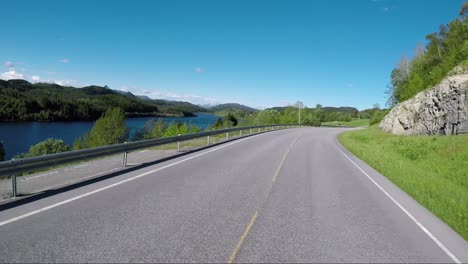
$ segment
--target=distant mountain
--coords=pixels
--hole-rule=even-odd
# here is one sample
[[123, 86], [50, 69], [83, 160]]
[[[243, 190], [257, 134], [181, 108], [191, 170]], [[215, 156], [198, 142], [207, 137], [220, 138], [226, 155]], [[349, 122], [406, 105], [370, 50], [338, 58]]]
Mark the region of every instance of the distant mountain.
[[[359, 112], [358, 108], [345, 106], [343, 107], [322, 107], [322, 110], [325, 112], [335, 112], [348, 113], [352, 113]], [[281, 112], [285, 110], [288, 107], [272, 107], [267, 109], [273, 110], [276, 110]], [[290, 107], [295, 107], [293, 106], [287, 106]], [[312, 108], [310, 109], [314, 109], [316, 108]]]
[[238, 110], [250, 112], [258, 112], [259, 110], [254, 108], [236, 103], [227, 103], [225, 104], [220, 104], [209, 108], [210, 111], [215, 112], [225, 111], [234, 110]]
[[322, 109], [326, 112], [339, 112], [350, 113], [359, 112], [358, 108], [345, 106], [343, 107], [323, 107]]
[[150, 97], [142, 95], [136, 95], [138, 98], [149, 101], [152, 100]]
[[149, 98], [143, 98], [128, 92], [113, 90], [106, 86], [103, 87], [94, 85], [81, 88], [77, 88], [48, 83], [33, 83], [23, 80], [0, 80], [0, 121], [64, 121], [87, 120], [96, 120], [105, 111], [111, 107], [119, 107], [123, 109], [128, 117], [145, 116], [193, 116], [195, 112], [207, 111], [201, 107], [185, 102], [174, 102], [162, 100], [153, 100]]
[[266, 110], [275, 110], [281, 112], [282, 112], [288, 107], [273, 107], [265, 109]]
[[171, 112], [172, 111], [182, 111], [184, 114], [184, 116], [194, 116], [194, 113], [201, 112], [205, 112], [209, 111], [207, 109], [194, 104], [188, 102], [176, 101], [172, 101], [160, 99], [151, 99], [151, 102], [153, 102], [158, 105], [159, 108], [163, 110]]

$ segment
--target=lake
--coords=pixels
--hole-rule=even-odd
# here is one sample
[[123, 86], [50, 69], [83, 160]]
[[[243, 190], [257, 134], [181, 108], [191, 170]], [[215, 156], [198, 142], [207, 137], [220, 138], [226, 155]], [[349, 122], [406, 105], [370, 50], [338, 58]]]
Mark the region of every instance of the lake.
[[[21, 153], [28, 152], [30, 147], [48, 138], [56, 138], [61, 139], [66, 143], [72, 145], [76, 138], [91, 130], [94, 123], [93, 121], [75, 121], [71, 122], [26, 122], [4, 123], [0, 123], [0, 140], [3, 144], [6, 151], [5, 160], [9, 160], [15, 155]], [[202, 113], [197, 113], [197, 117], [179, 117], [161, 118], [167, 123], [180, 121], [184, 123], [189, 123], [205, 129], [215, 123], [217, 116], [212, 114]], [[144, 126], [146, 122], [155, 117], [139, 117], [137, 118], [128, 118], [126, 121], [127, 126], [130, 130], [130, 138], [132, 138], [136, 131]]]

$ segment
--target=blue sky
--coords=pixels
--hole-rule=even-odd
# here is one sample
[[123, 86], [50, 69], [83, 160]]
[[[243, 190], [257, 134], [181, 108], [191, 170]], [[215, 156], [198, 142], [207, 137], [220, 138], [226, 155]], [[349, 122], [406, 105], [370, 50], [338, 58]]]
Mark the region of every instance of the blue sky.
[[2, 1], [2, 34], [0, 45], [1, 79], [16, 78], [78, 86], [96, 84], [157, 98], [188, 101], [198, 104], [236, 102], [259, 108], [292, 104], [299, 100], [311, 107], [318, 103], [327, 106], [354, 106], [360, 109], [368, 108], [377, 103], [384, 107], [386, 100], [385, 92], [391, 70], [404, 54], [412, 56], [417, 43], [423, 43], [427, 34], [438, 30], [439, 24], [446, 24], [456, 17], [463, 1], [453, 0], [428, 1], [418, 0], [345, 0], [339, 1], [295, 0], [283, 1], [261, 0], [127, 1], [15, 1]]

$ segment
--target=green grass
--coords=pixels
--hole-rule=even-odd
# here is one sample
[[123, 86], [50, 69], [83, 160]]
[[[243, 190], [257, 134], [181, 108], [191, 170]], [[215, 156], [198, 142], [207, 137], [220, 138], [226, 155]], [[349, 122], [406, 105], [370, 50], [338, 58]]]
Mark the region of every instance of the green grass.
[[468, 240], [468, 135], [448, 136], [399, 136], [388, 134], [379, 130], [375, 125], [370, 128], [346, 132], [339, 136], [340, 142], [350, 151], [381, 173], [450, 226], [466, 240]]
[[[180, 146], [181, 148], [188, 147], [192, 148], [195, 147], [199, 147], [206, 146], [207, 141], [207, 137], [203, 137], [199, 138], [180, 142]], [[163, 145], [162, 145], [149, 148], [149, 149], [154, 150], [166, 150], [177, 149], [177, 143], [171, 143]], [[222, 134], [218, 134], [210, 136], [210, 145], [213, 144], [226, 140], [226, 134], [224, 133], [220, 133]], [[237, 137], [239, 137], [241, 132], [237, 131], [235, 132], [230, 132], [229, 135], [229, 139]], [[243, 136], [248, 135], [250, 131], [247, 129], [241, 131]], [[253, 133], [257, 131], [258, 130], [252, 130]]]
[[357, 119], [357, 118], [347, 122], [345, 121], [337, 121], [323, 122], [322, 125], [340, 125], [352, 127], [356, 127], [367, 126], [369, 125], [369, 120], [371, 119]]

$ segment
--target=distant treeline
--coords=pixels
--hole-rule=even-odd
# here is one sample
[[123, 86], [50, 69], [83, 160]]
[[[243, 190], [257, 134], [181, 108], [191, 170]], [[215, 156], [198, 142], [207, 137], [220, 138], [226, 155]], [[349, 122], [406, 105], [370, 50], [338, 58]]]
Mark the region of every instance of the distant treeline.
[[[111, 145], [125, 142], [129, 140], [129, 130], [125, 122], [125, 114], [122, 108], [109, 108], [98, 118], [89, 132], [82, 135], [71, 145], [67, 145], [60, 139], [48, 139], [37, 144], [31, 147], [28, 153], [24, 153], [16, 156], [16, 158], [22, 158], [57, 153], [67, 151]], [[246, 111], [239, 109], [223, 110], [223, 116], [219, 117], [213, 125], [206, 129], [211, 130], [241, 126], [256, 125], [279, 124], [294, 124], [298, 122], [299, 112], [299, 107], [288, 106], [283, 108], [267, 109], [259, 111]], [[370, 125], [379, 122], [386, 112], [386, 110], [382, 110], [376, 105], [371, 109], [360, 111], [354, 108], [322, 108], [321, 104], [313, 108], [308, 108], [297, 102], [301, 107], [301, 123], [308, 125], [319, 126], [322, 122], [335, 121], [350, 121], [357, 118], [366, 119], [370, 119]], [[176, 122], [166, 123], [161, 119], [150, 119], [142, 128], [137, 131], [132, 140], [140, 140], [180, 135], [194, 133], [202, 131], [201, 128], [188, 123]], [[3, 147], [0, 141], [0, 162], [4, 156]]]
[[193, 113], [205, 110], [206, 109], [184, 102], [174, 102], [159, 100], [143, 99], [130, 93], [126, 93], [114, 90], [107, 87], [91, 86], [80, 88], [69, 87], [48, 83], [37, 83], [33, 84], [23, 80], [10, 80], [8, 81], [0, 80], [0, 121], [64, 121], [87, 120], [95, 120], [101, 116], [106, 110], [112, 107], [120, 107], [125, 113], [126, 117], [149, 116], [193, 116]]
[[379, 105], [375, 104], [373, 108], [360, 111], [353, 107], [341, 107], [337, 108], [333, 107], [324, 107], [318, 103], [315, 107], [306, 107], [301, 102], [297, 102], [295, 106], [280, 107], [276, 107], [258, 111], [245, 111], [238, 109], [230, 109], [218, 112], [216, 113], [221, 116], [234, 116], [241, 126], [271, 124], [294, 124], [299, 122], [299, 108], [301, 108], [301, 124], [317, 126], [324, 122], [339, 121], [349, 122], [353, 119], [370, 119], [373, 123], [380, 121], [382, 117], [382, 113], [386, 113], [386, 110], [381, 110]]

